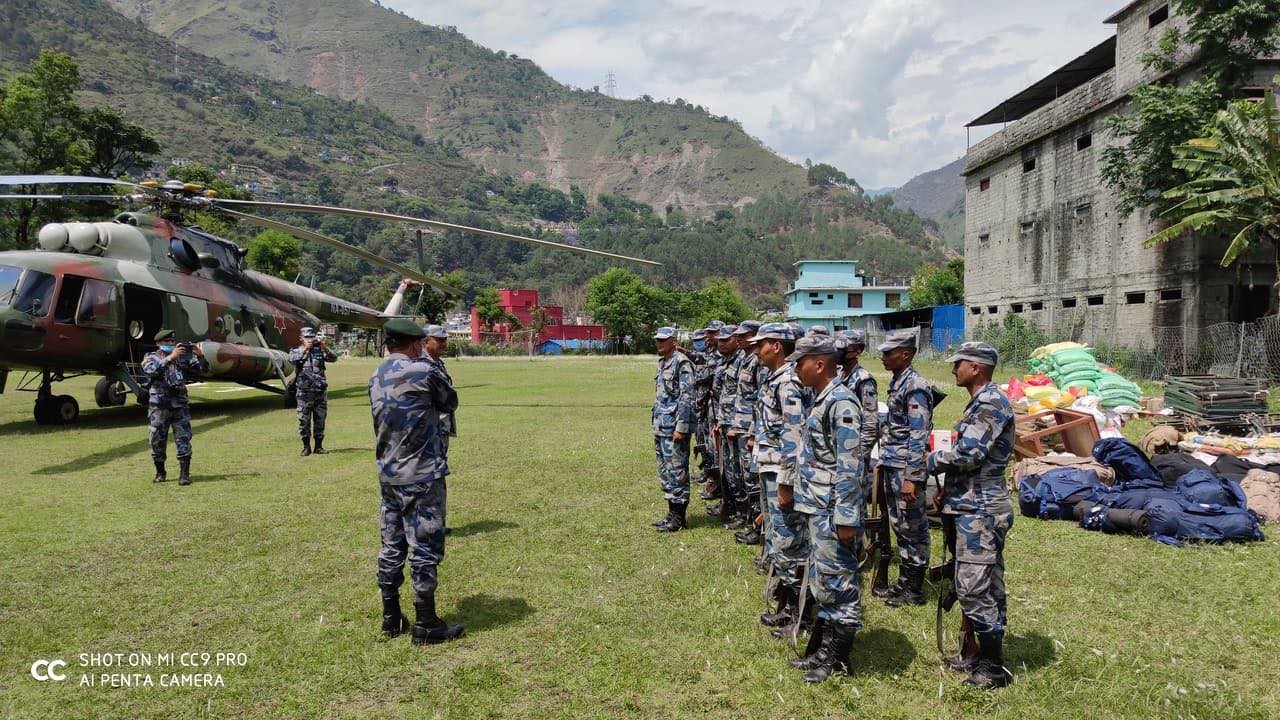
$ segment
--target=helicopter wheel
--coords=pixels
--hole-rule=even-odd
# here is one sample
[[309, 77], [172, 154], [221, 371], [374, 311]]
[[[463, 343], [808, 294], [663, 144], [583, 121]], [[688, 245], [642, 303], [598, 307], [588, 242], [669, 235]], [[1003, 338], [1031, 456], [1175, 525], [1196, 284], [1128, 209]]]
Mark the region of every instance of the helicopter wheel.
[[121, 406], [125, 404], [128, 394], [126, 386], [122, 382], [104, 376], [97, 381], [94, 392], [95, 400], [100, 408]]
[[43, 398], [36, 401], [34, 414], [37, 424], [45, 425], [72, 424], [78, 419], [79, 411], [79, 405], [75, 398], [69, 395], [61, 395]]

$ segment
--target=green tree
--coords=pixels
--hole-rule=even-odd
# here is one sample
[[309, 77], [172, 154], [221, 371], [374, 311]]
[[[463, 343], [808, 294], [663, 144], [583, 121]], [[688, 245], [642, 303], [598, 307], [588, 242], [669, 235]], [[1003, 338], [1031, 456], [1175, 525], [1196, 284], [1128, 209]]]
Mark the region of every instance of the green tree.
[[[1148, 238], [1144, 244], [1148, 247], [1193, 233], [1208, 233], [1231, 238], [1220, 264], [1226, 267], [1255, 248], [1267, 243], [1277, 250], [1277, 271], [1280, 278], [1280, 114], [1273, 94], [1268, 91], [1263, 102], [1236, 101], [1217, 113], [1207, 129], [1207, 136], [1194, 139], [1176, 147], [1172, 166], [1189, 176], [1188, 181], [1165, 192], [1163, 197], [1174, 204], [1162, 214], [1174, 224]], [[1267, 314], [1276, 314], [1280, 300], [1274, 287]]]
[[756, 315], [740, 293], [724, 278], [715, 278], [703, 289], [685, 294], [682, 304], [681, 323], [696, 327], [702, 327], [716, 319], [733, 323], [752, 318]]
[[144, 158], [159, 152], [160, 146], [153, 136], [143, 127], [129, 123], [118, 110], [108, 107], [90, 109], [80, 121], [80, 126], [91, 147], [91, 155], [85, 165], [85, 171], [94, 176], [114, 178], [140, 164]]
[[649, 345], [644, 340], [670, 315], [671, 299], [667, 293], [646, 284], [632, 272], [621, 268], [612, 268], [591, 279], [587, 287], [585, 309], [596, 321], [604, 325], [610, 335], [616, 337], [631, 336], [636, 345], [643, 347]]
[[953, 259], [944, 267], [929, 265], [923, 266], [915, 273], [910, 284], [907, 308], [920, 308], [951, 304], [962, 303], [964, 299], [964, 259]]
[[470, 289], [470, 283], [464, 272], [460, 270], [455, 270], [439, 278], [441, 282], [457, 289], [463, 294], [459, 297], [448, 297], [429, 288], [424, 288], [420, 295], [416, 314], [423, 316], [430, 323], [440, 323], [444, 321], [447, 313], [466, 297]]
[[277, 230], [265, 230], [249, 240], [247, 244], [248, 252], [246, 258], [249, 267], [264, 273], [283, 279], [292, 281], [300, 273], [301, 265], [302, 243], [291, 235]]
[[1201, 76], [1181, 84], [1174, 78], [1135, 89], [1132, 93], [1133, 113], [1111, 115], [1106, 122], [1109, 133], [1118, 141], [1100, 154], [1100, 177], [1116, 193], [1118, 209], [1125, 215], [1154, 203], [1159, 211], [1169, 208], [1162, 192], [1188, 180], [1183, 171], [1173, 166], [1174, 148], [1201, 134], [1203, 128], [1226, 103], [1240, 96], [1240, 84], [1247, 79], [1258, 57], [1270, 56], [1277, 49], [1277, 30], [1280, 26], [1280, 0], [1173, 0], [1175, 12], [1186, 18], [1186, 29], [1170, 28], [1161, 39], [1157, 50], [1143, 55], [1143, 62], [1156, 73], [1167, 74], [1178, 68], [1178, 58], [1190, 53], [1199, 58]]

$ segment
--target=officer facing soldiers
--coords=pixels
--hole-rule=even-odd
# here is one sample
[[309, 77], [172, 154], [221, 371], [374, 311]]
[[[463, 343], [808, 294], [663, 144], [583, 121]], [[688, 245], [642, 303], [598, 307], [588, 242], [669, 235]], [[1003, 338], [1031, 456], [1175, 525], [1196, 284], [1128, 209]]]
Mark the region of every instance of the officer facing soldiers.
[[862, 411], [862, 426], [860, 430], [864, 462], [868, 471], [865, 480], [869, 492], [872, 479], [870, 472], [871, 452], [878, 438], [879, 430], [878, 393], [877, 381], [869, 371], [860, 365], [860, 358], [866, 348], [866, 333], [861, 330], [853, 329], [840, 332], [835, 339], [837, 349], [840, 354], [840, 379], [853, 393], [858, 400]]
[[[444, 362], [444, 358], [447, 351], [448, 332], [442, 325], [430, 324], [424, 327], [425, 338], [423, 359], [436, 367], [452, 389], [452, 379], [447, 370]], [[456, 413], [452, 411], [441, 413], [442, 430], [444, 434], [443, 444], [447, 454], [450, 438], [457, 436], [456, 427]]]
[[[751, 342], [756, 349], [761, 366], [769, 373], [760, 391], [755, 419], [753, 456], [760, 478], [765, 500], [765, 512], [763, 525], [765, 554], [777, 579], [774, 596], [778, 603], [776, 612], [763, 614], [760, 619], [765, 626], [780, 627], [796, 621], [801, 580], [796, 572], [807, 556], [807, 518], [794, 510], [793, 489], [803, 437], [806, 411], [805, 393], [787, 357], [794, 349], [797, 333], [784, 323], [767, 323], [761, 327]], [[783, 509], [778, 496], [785, 492], [787, 509]]]
[[154, 482], [166, 481], [166, 450], [169, 428], [173, 428], [177, 455], [180, 465], [179, 485], [190, 485], [191, 438], [192, 434], [189, 406], [189, 398], [186, 384], [210, 368], [199, 343], [176, 343], [176, 333], [169, 329], [162, 329], [153, 336], [158, 348], [144, 357], [141, 371], [150, 378], [148, 413], [151, 452], [156, 471]]
[[689, 500], [689, 479], [688, 472], [690, 439], [695, 421], [693, 403], [694, 371], [692, 363], [676, 346], [675, 328], [661, 326], [654, 335], [660, 359], [655, 379], [655, 397], [652, 409], [652, 424], [658, 472], [668, 508], [668, 515], [652, 524], [661, 532], [674, 532], [687, 527], [686, 511]]
[[898, 541], [900, 562], [898, 582], [886, 589], [873, 591], [876, 595], [885, 597], [888, 607], [925, 604], [922, 586], [930, 555], [930, 536], [925, 507], [926, 486], [925, 463], [932, 426], [935, 391], [911, 365], [916, 352], [916, 336], [913, 330], [897, 330], [889, 333], [879, 348], [885, 369], [894, 373], [887, 394], [888, 417], [881, 429], [879, 465], [882, 469], [889, 520]]
[[816, 393], [815, 401], [807, 416], [794, 499], [794, 509], [808, 516], [809, 564], [807, 584], [817, 607], [817, 616], [805, 657], [791, 662], [793, 667], [808, 670], [802, 679], [808, 682], [823, 682], [833, 673], [850, 670], [849, 656], [855, 634], [863, 626], [856, 549], [864, 515], [863, 473], [860, 407], [850, 391], [837, 378], [838, 369], [835, 345], [828, 336], [807, 336], [797, 341], [795, 350], [787, 359], [795, 364], [795, 372], [801, 383]]
[[314, 328], [304, 327], [301, 331], [301, 344], [289, 352], [289, 360], [296, 368], [297, 415], [302, 446], [301, 456], [310, 456], [313, 452], [311, 441], [313, 434], [315, 439], [314, 454], [328, 454], [323, 445], [327, 415], [327, 388], [326, 363], [338, 361], [337, 355], [326, 346], [322, 338], [318, 337]]
[[1012, 679], [1002, 660], [1002, 642], [1007, 620], [1003, 549], [1013, 521], [1013, 508], [1003, 477], [1012, 452], [1015, 438], [1014, 414], [1010, 403], [991, 378], [999, 355], [989, 343], [965, 342], [951, 358], [956, 384], [970, 392], [970, 399], [955, 427], [956, 441], [952, 449], [933, 452], [927, 457], [928, 474], [945, 473], [945, 483], [935, 498], [935, 505], [954, 526], [956, 535], [955, 589], [962, 610], [974, 628], [980, 648], [976, 660], [960, 658], [947, 663], [952, 670], [971, 673], [965, 683], [985, 690], [1006, 686]]
[[410, 628], [399, 607], [399, 593], [407, 557], [415, 596], [416, 621], [410, 630], [414, 645], [444, 642], [463, 636], [464, 627], [444, 622], [436, 612], [437, 568], [445, 554], [446, 478], [449, 472], [441, 423], [441, 415], [456, 410], [457, 396], [435, 364], [422, 361], [425, 330], [405, 318], [396, 318], [383, 325], [388, 354], [369, 382], [369, 396], [375, 434], [375, 450], [381, 490], [381, 547], [377, 562], [377, 581], [381, 592], [383, 611], [382, 631], [392, 638]]

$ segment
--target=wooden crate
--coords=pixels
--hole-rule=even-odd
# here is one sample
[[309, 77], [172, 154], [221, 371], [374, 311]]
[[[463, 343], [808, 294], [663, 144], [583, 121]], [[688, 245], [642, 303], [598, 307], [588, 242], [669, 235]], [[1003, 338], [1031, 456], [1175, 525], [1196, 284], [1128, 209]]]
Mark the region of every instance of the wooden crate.
[[1054, 409], [1030, 415], [1018, 416], [1016, 421], [1015, 457], [1019, 459], [1041, 457], [1051, 452], [1068, 452], [1081, 457], [1091, 457], [1093, 445], [1101, 438], [1093, 415], [1065, 409]]

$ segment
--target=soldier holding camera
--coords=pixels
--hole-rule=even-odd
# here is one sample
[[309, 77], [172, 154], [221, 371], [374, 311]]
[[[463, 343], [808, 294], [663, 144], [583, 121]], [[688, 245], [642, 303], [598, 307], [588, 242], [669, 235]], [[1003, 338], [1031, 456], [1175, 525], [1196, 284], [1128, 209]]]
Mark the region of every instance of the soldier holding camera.
[[156, 350], [146, 355], [142, 364], [142, 371], [150, 378], [148, 414], [151, 451], [156, 471], [154, 482], [166, 481], [166, 450], [169, 428], [173, 427], [180, 468], [179, 485], [190, 485], [191, 440], [192, 436], [187, 382], [210, 368], [199, 344], [187, 342], [177, 343], [175, 331], [162, 328], [154, 337], [158, 346]]
[[[297, 414], [299, 425], [299, 431], [303, 446], [301, 455], [328, 454], [323, 445], [327, 412], [327, 391], [326, 362], [336, 362], [338, 356], [324, 344], [323, 338], [318, 336], [314, 328], [304, 327], [301, 332], [302, 344], [290, 351], [289, 359], [296, 367]], [[314, 452], [311, 443], [313, 434], [315, 439]]]

